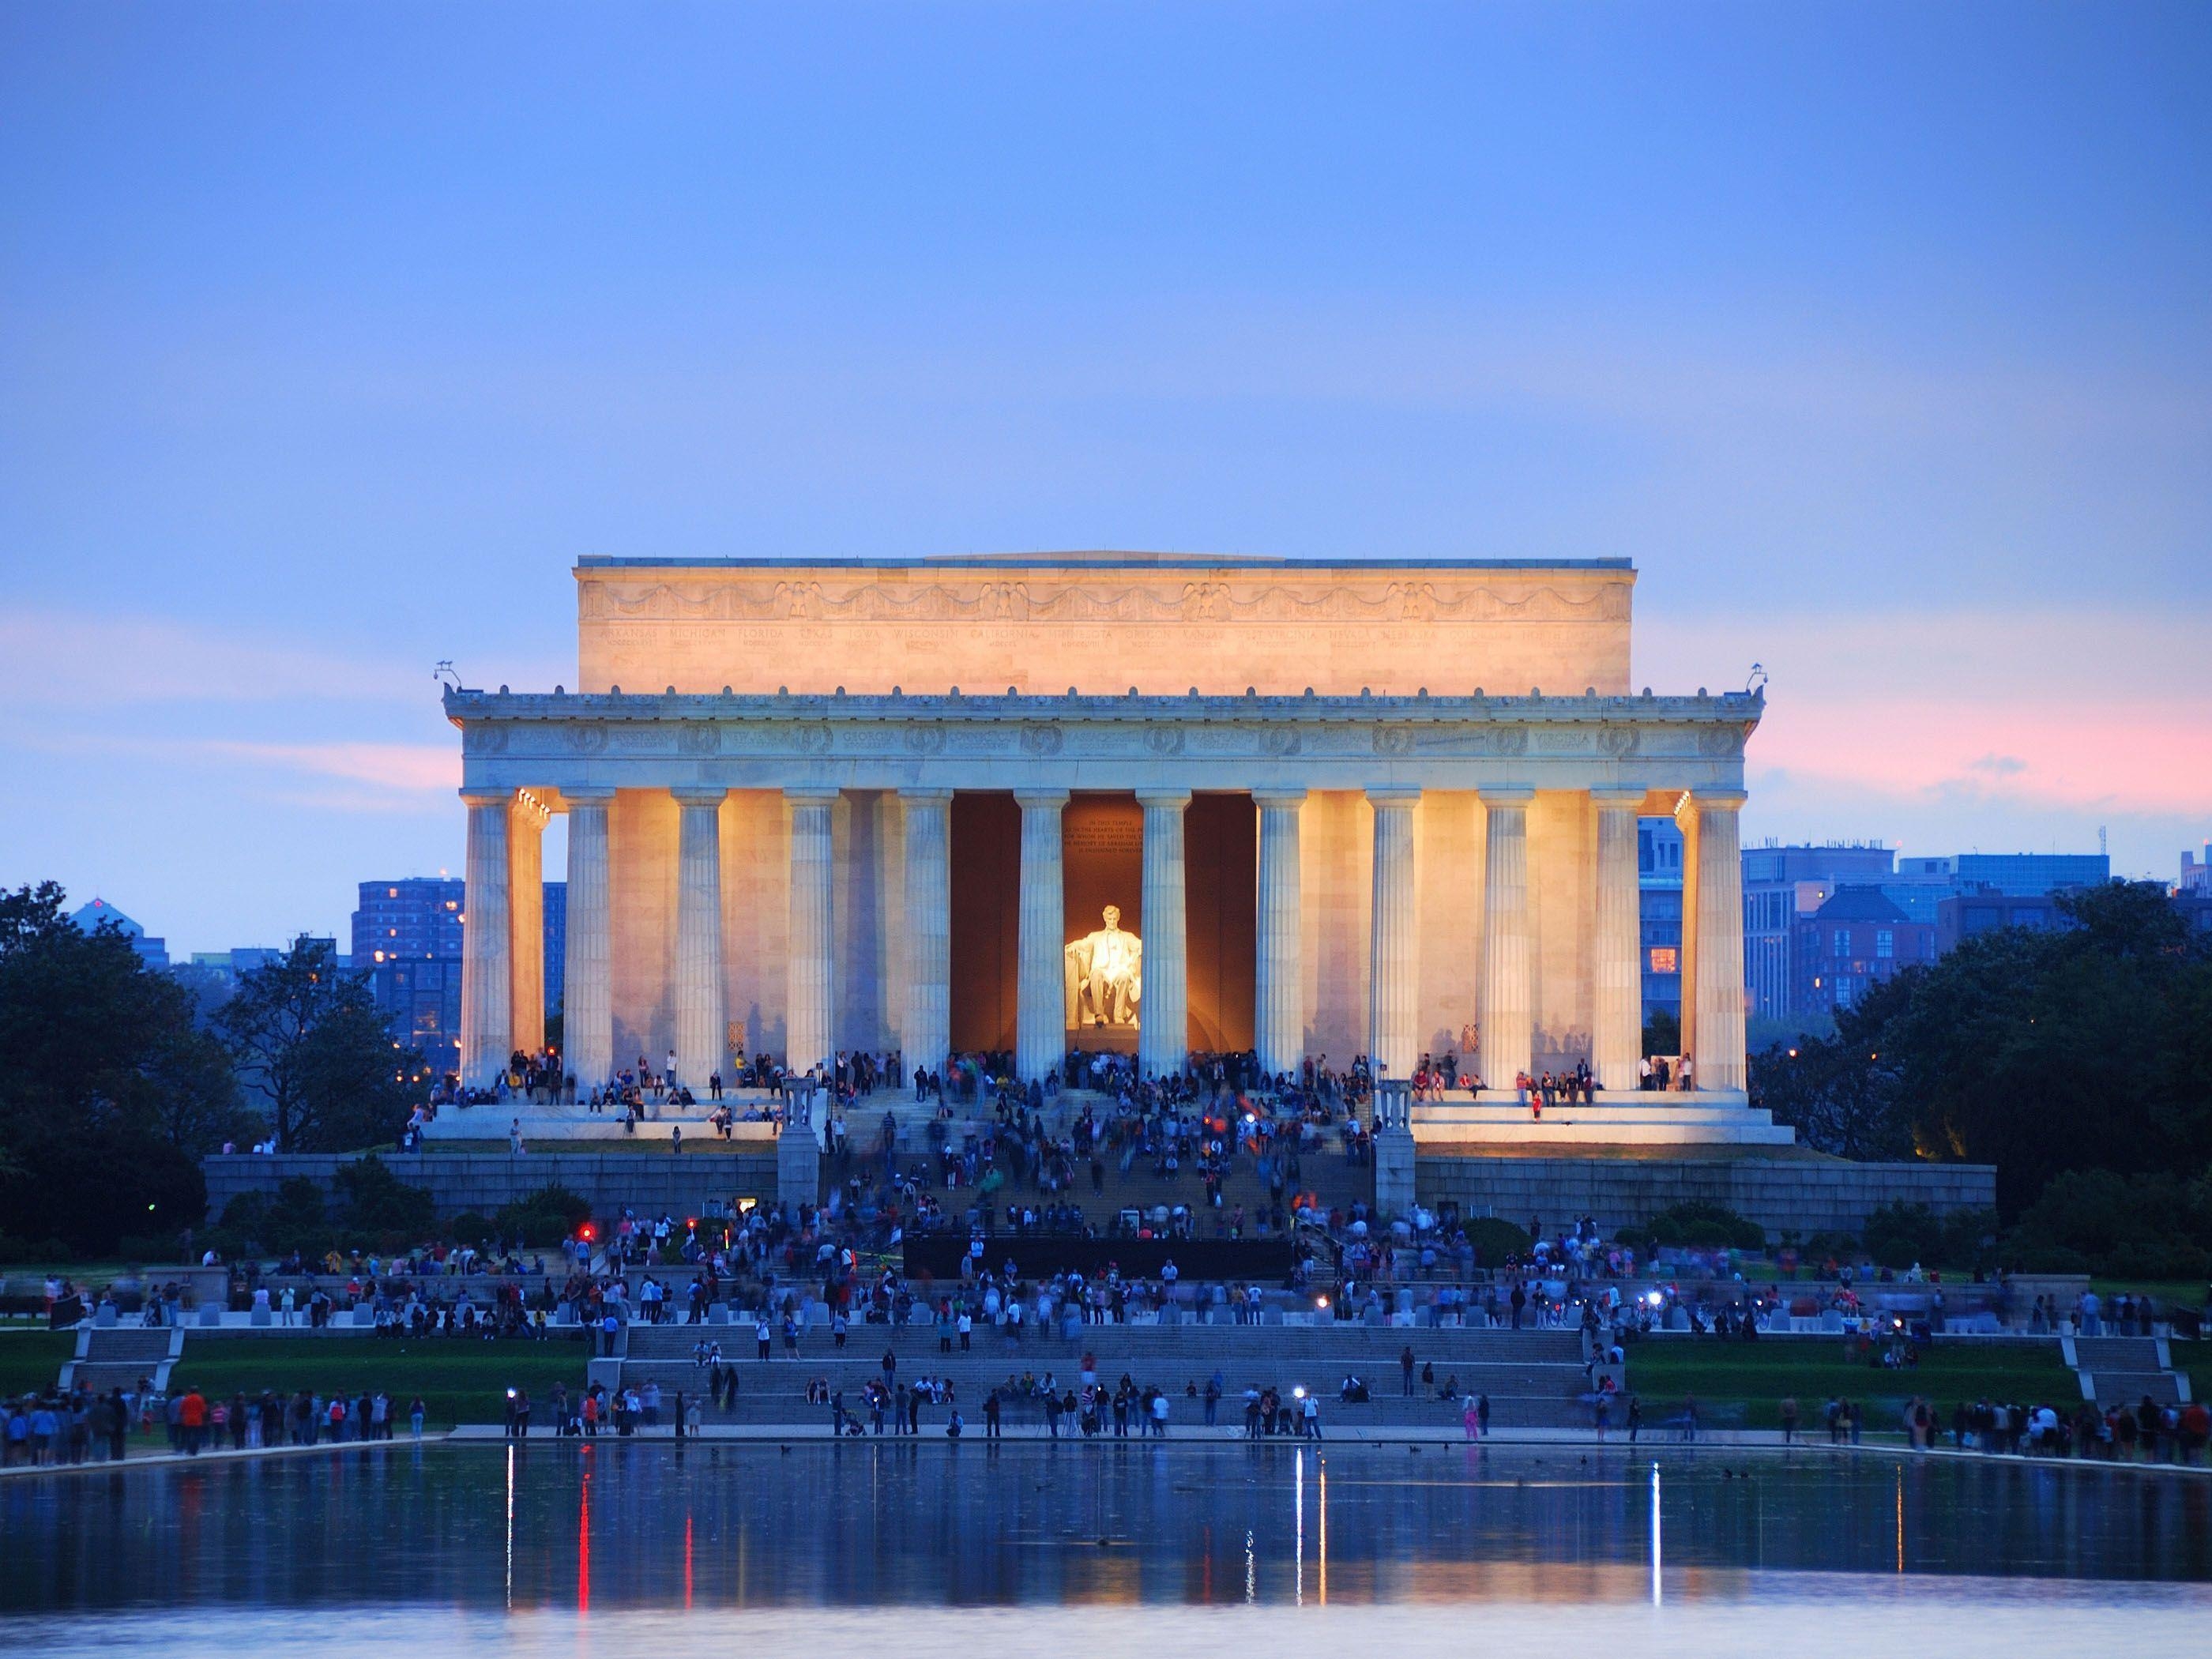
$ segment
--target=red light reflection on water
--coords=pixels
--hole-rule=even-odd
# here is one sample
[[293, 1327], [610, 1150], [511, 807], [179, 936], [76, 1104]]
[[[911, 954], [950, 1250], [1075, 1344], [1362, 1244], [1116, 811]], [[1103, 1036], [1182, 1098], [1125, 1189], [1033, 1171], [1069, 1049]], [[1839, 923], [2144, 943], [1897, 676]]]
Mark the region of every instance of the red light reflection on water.
[[588, 1613], [590, 1593], [590, 1547], [589, 1540], [591, 1471], [589, 1466], [590, 1453], [587, 1449], [585, 1454], [586, 1463], [580, 1485], [580, 1504], [578, 1543], [577, 1604], [580, 1615]]

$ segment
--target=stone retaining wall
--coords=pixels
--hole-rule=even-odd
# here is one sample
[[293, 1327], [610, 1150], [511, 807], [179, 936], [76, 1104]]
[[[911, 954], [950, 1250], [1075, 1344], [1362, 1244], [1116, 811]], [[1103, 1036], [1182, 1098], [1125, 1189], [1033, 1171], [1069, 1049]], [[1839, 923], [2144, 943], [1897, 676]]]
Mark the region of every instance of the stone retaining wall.
[[1538, 1216], [1550, 1231], [1588, 1214], [1605, 1231], [1645, 1224], [1653, 1215], [1680, 1203], [1700, 1200], [1725, 1206], [1778, 1235], [1786, 1231], [1806, 1236], [1826, 1231], [1860, 1233], [1869, 1212], [1892, 1200], [1925, 1205], [1937, 1213], [1995, 1206], [1994, 1166], [1929, 1163], [1867, 1164], [1805, 1159], [1673, 1159], [1486, 1158], [1423, 1153], [1416, 1165], [1417, 1194], [1425, 1205], [1455, 1200], [1468, 1214], [1490, 1213], [1522, 1225]]
[[[441, 1217], [472, 1210], [486, 1215], [550, 1183], [569, 1188], [591, 1201], [597, 1214], [611, 1215], [626, 1206], [643, 1214], [698, 1215], [710, 1199], [751, 1198], [773, 1203], [777, 1193], [777, 1160], [772, 1146], [759, 1153], [706, 1153], [682, 1156], [632, 1152], [434, 1153], [386, 1156], [383, 1161], [399, 1180], [428, 1190]], [[355, 1160], [355, 1155], [215, 1156], [203, 1159], [210, 1220], [218, 1220], [229, 1200], [249, 1191], [273, 1194], [287, 1179], [303, 1176], [329, 1192], [337, 1169]]]

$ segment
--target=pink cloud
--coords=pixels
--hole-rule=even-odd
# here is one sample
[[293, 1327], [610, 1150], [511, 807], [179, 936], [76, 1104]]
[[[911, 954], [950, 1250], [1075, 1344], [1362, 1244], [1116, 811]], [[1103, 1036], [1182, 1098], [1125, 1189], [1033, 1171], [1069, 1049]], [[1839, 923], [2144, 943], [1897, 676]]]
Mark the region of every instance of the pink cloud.
[[204, 739], [191, 745], [200, 753], [278, 770], [337, 779], [396, 792], [452, 793], [461, 785], [462, 766], [458, 744], [448, 746], [383, 742], [344, 741], [325, 744], [292, 744], [246, 740]]
[[2168, 702], [2108, 702], [2092, 707], [2049, 702], [1996, 706], [1932, 696], [1853, 697], [1827, 702], [1782, 699], [1771, 703], [1749, 752], [1753, 776], [1775, 769], [1900, 795], [1966, 788], [1983, 797], [2124, 811], [2212, 814], [2212, 724], [2194, 710]]

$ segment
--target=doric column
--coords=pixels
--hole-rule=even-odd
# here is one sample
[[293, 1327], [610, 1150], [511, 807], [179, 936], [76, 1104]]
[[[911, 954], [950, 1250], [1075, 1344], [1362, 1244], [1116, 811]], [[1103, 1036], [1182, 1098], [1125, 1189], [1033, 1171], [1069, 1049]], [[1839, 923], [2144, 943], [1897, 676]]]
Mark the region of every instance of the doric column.
[[541, 798], [531, 790], [516, 793], [509, 808], [509, 856], [511, 1000], [510, 1036], [514, 1048], [534, 1054], [544, 1045], [544, 1001], [543, 833], [551, 814]]
[[1141, 1000], [1139, 1015], [1138, 1061], [1139, 1076], [1179, 1073], [1187, 1056], [1188, 1013], [1185, 811], [1191, 797], [1188, 789], [1137, 791], [1137, 798], [1143, 810], [1141, 896], [1142, 921]]
[[950, 1049], [950, 805], [953, 792], [945, 789], [902, 789], [899, 793], [903, 810], [904, 897], [908, 957], [902, 1041], [903, 1061], [909, 1077], [915, 1067], [938, 1069]]
[[790, 814], [789, 943], [787, 957], [787, 1067], [800, 1075], [817, 1066], [826, 1073], [834, 1060], [834, 994], [836, 957], [833, 922], [835, 877], [834, 811], [840, 792], [830, 786], [786, 788]]
[[1485, 893], [1483, 975], [1480, 988], [1480, 1074], [1487, 1087], [1512, 1090], [1516, 1077], [1532, 1066], [1531, 945], [1528, 894], [1527, 809], [1534, 791], [1526, 787], [1498, 787], [1478, 791], [1486, 813], [1487, 837]]
[[1304, 1056], [1301, 831], [1304, 790], [1255, 791], [1259, 822], [1255, 1009], [1255, 1047], [1261, 1067], [1270, 1075], [1298, 1073]]
[[1637, 1087], [1641, 1034], [1641, 997], [1638, 816], [1645, 794], [1641, 787], [1595, 788], [1590, 793], [1596, 816], [1596, 868], [1593, 1064], [1601, 1089], [1632, 1091]]
[[1744, 1002], [1742, 913], [1739, 813], [1747, 794], [1741, 790], [1695, 790], [1688, 796], [1684, 811], [1694, 816], [1694, 896], [1686, 890], [1685, 935], [1695, 923], [1694, 949], [1684, 964], [1694, 977], [1694, 991], [1686, 975], [1683, 1000], [1695, 1011], [1686, 1049], [1693, 1058], [1692, 1086], [1700, 1091], [1744, 1091], [1747, 1083]]
[[1036, 1079], [1060, 1067], [1066, 1056], [1065, 904], [1061, 819], [1068, 791], [1016, 791], [1022, 814], [1019, 874], [1016, 1072], [1023, 1081]]
[[702, 1098], [711, 1074], [720, 1069], [726, 1044], [721, 925], [722, 921], [719, 812], [728, 790], [721, 787], [677, 787], [670, 792], [680, 808], [674, 998], [675, 1044], [678, 1079]]
[[612, 1077], [611, 807], [615, 793], [613, 787], [566, 787], [562, 792], [568, 807], [566, 934], [562, 988], [564, 1068], [576, 1078], [580, 1092], [605, 1084]]
[[512, 986], [509, 835], [512, 790], [462, 790], [467, 812], [464, 903], [461, 1060], [463, 1083], [472, 1087], [490, 1087], [512, 1054]]
[[1370, 995], [1370, 1054], [1379, 1075], [1409, 1079], [1418, 1060], [1419, 951], [1413, 816], [1420, 792], [1413, 787], [1370, 788], [1366, 793], [1373, 811], [1373, 843]]

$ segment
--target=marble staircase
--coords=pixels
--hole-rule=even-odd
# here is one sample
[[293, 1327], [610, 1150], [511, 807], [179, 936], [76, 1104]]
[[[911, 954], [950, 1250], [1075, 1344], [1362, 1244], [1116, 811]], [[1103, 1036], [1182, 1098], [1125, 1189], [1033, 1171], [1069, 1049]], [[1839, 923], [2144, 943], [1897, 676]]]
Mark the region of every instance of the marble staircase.
[[1554, 1104], [1538, 1120], [1511, 1091], [1449, 1091], [1442, 1100], [1415, 1103], [1411, 1123], [1417, 1145], [1670, 1146], [1793, 1146], [1794, 1128], [1775, 1123], [1769, 1110], [1752, 1108], [1742, 1092], [1596, 1091], [1593, 1103]]
[[[1333, 1323], [1312, 1327], [1197, 1325], [1188, 1322], [1171, 1326], [1081, 1326], [1073, 1341], [1031, 1331], [1018, 1342], [987, 1328], [975, 1332], [969, 1352], [942, 1352], [933, 1328], [856, 1325], [841, 1352], [821, 1327], [804, 1333], [797, 1360], [784, 1358], [779, 1335], [771, 1360], [758, 1361], [750, 1326], [631, 1326], [619, 1375], [625, 1384], [658, 1382], [669, 1411], [677, 1389], [698, 1398], [708, 1386], [693, 1350], [702, 1339], [717, 1342], [740, 1375], [738, 1407], [708, 1420], [798, 1425], [823, 1419], [827, 1408], [805, 1401], [808, 1380], [823, 1379], [864, 1419], [864, 1387], [879, 1377], [886, 1348], [896, 1356], [896, 1377], [941, 1376], [951, 1383], [969, 1424], [980, 1427], [982, 1395], [1014, 1378], [1051, 1372], [1063, 1392], [1078, 1385], [1084, 1354], [1093, 1354], [1099, 1379], [1110, 1386], [1124, 1374], [1174, 1394], [1176, 1430], [1186, 1433], [1200, 1424], [1200, 1404], [1183, 1392], [1219, 1370], [1227, 1395], [1219, 1411], [1223, 1429], [1241, 1425], [1241, 1393], [1246, 1385], [1306, 1388], [1320, 1395], [1328, 1421], [1378, 1426], [1456, 1427], [1463, 1407], [1417, 1384], [1416, 1395], [1402, 1393], [1399, 1355], [1406, 1346], [1434, 1369], [1437, 1386], [1455, 1378], [1462, 1393], [1489, 1395], [1494, 1427], [1582, 1426], [1589, 1422], [1580, 1337], [1574, 1330], [1407, 1330]], [[1341, 1404], [1338, 1389], [1346, 1373], [1358, 1374], [1371, 1390], [1368, 1403]], [[1042, 1421], [1041, 1406], [1024, 1399], [1007, 1407], [1008, 1423]], [[942, 1425], [945, 1408], [924, 1406], [924, 1426]]]

